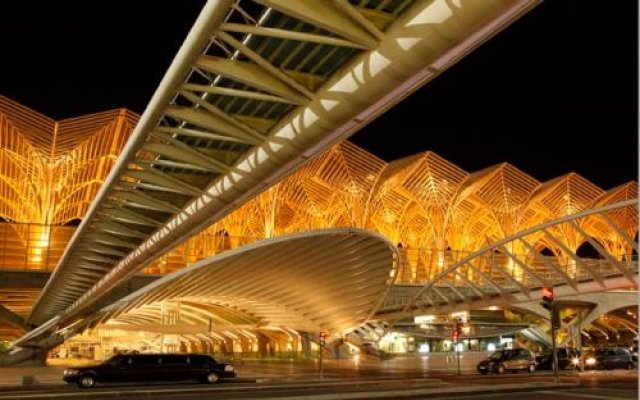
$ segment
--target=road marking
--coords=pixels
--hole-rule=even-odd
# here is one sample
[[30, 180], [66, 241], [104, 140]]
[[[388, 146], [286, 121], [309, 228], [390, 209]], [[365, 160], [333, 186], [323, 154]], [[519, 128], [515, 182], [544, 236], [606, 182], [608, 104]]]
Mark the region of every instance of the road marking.
[[535, 391], [538, 393], [547, 394], [551, 394], [561, 396], [573, 397], [582, 398], [599, 399], [604, 400], [628, 400], [636, 398], [634, 397], [613, 397], [609, 395], [602, 395], [588, 394], [576, 393], [561, 391]]

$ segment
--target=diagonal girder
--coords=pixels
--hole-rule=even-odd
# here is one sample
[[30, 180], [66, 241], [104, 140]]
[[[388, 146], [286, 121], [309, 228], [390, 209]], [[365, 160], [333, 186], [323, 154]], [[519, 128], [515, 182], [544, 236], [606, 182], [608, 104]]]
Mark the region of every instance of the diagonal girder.
[[335, 5], [330, 1], [305, 1], [275, 0], [257, 0], [261, 3], [305, 21], [339, 35], [374, 50], [377, 46], [377, 39], [373, 36], [357, 22], [350, 18], [349, 14], [345, 14], [343, 9]]
[[309, 101], [297, 90], [274, 74], [255, 64], [247, 62], [235, 61], [217, 57], [201, 56], [198, 60], [196, 66], [206, 71], [214, 73], [240, 82], [267, 92], [274, 95], [286, 98], [298, 104], [303, 104]]
[[[419, 0], [389, 4], [390, 9], [385, 18], [391, 21], [384, 29], [370, 20], [364, 8], [349, 2], [293, 2], [274, 0], [259, 2], [239, 15], [245, 1], [209, 0], [166, 74], [120, 156], [60, 260], [29, 318], [30, 323], [41, 324], [63, 311], [64, 319], [70, 319], [133, 275], [148, 262], [239, 206], [337, 141], [348, 136], [415, 90], [536, 5], [538, 0], [492, 0], [456, 4], [440, 0]], [[147, 235], [125, 258], [113, 259], [87, 251], [103, 223], [112, 223]], [[182, 210], [174, 213], [156, 212], [127, 205], [123, 207], [112, 200], [115, 188], [139, 191]], [[82, 296], [72, 285], [79, 262], [104, 263], [110, 271]], [[251, 26], [293, 31], [294, 39], [263, 35], [259, 42], [256, 35], [235, 30], [224, 31], [222, 24], [239, 21]], [[153, 146], [158, 142], [176, 147], [174, 152], [163, 146]], [[340, 40], [356, 43], [361, 46], [345, 46]], [[319, 41], [316, 36], [327, 36], [327, 41]], [[299, 33], [309, 34], [307, 43]], [[229, 154], [223, 160], [214, 154]], [[257, 93], [252, 95], [233, 91]]]

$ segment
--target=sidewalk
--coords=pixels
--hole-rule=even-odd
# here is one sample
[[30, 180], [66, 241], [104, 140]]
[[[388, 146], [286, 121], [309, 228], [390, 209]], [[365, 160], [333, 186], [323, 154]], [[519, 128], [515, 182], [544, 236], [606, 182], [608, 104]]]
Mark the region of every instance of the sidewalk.
[[0, 368], [0, 391], [8, 388], [23, 387], [23, 377], [33, 377], [35, 381], [33, 386], [61, 386], [66, 384], [62, 379], [63, 372], [66, 367], [62, 366], [43, 366], [41, 367], [4, 367]]

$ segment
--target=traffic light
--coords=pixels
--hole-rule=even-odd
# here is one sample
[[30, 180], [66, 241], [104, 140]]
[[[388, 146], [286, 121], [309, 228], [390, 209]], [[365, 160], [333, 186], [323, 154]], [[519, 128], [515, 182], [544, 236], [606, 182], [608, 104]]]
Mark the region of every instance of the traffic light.
[[452, 341], [456, 342], [457, 343], [459, 341], [460, 335], [462, 331], [462, 325], [460, 322], [456, 321], [454, 324], [452, 332]]
[[554, 306], [554, 297], [553, 288], [548, 288], [546, 287], [542, 288], [542, 295], [543, 293], [542, 301], [540, 304], [546, 309], [553, 312]]
[[321, 346], [324, 346], [326, 342], [327, 333], [325, 332], [320, 332], [319, 337], [319, 341]]

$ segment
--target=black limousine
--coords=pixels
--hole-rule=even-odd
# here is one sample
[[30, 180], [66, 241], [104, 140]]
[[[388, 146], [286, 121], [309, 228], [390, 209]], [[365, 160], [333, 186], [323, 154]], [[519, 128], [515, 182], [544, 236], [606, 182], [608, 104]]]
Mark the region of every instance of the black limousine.
[[235, 372], [232, 365], [217, 362], [212, 356], [193, 354], [125, 354], [114, 356], [100, 364], [66, 369], [63, 376], [63, 380], [68, 383], [75, 383], [82, 388], [88, 388], [93, 387], [98, 383], [140, 382], [197, 380], [203, 383], [215, 383], [225, 378], [235, 378]]

